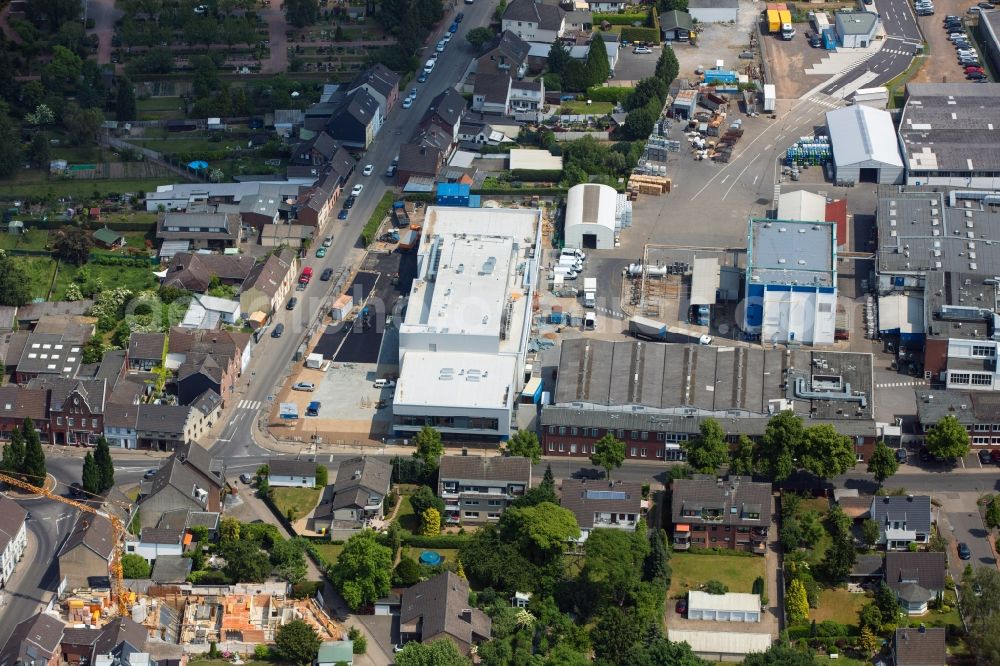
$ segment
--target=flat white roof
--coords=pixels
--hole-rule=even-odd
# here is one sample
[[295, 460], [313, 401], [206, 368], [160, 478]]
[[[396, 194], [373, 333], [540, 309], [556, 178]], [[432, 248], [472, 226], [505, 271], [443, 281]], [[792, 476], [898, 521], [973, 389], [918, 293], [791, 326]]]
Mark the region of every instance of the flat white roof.
[[695, 258], [693, 264], [692, 284], [691, 305], [712, 305], [716, 303], [717, 292], [719, 288], [721, 279], [718, 258], [711, 257], [709, 258]]
[[790, 192], [779, 194], [777, 218], [783, 220], [790, 220], [811, 222], [827, 221], [826, 212], [826, 198], [821, 195], [803, 190]]
[[687, 642], [694, 652], [705, 654], [748, 654], [754, 652], [767, 652], [772, 642], [771, 634], [683, 630], [668, 629], [668, 639], [672, 642]]
[[[536, 240], [540, 211], [533, 209], [478, 209], [443, 207], [429, 207], [418, 253], [418, 276], [413, 282], [404, 321], [400, 328], [401, 348], [405, 346], [405, 336], [421, 333], [445, 336], [487, 336], [495, 339], [494, 352], [505, 347], [501, 342], [501, 321], [509, 302], [511, 306], [505, 316], [511, 321], [505, 341], [516, 351], [519, 347], [523, 327], [529, 323], [528, 286], [534, 284], [535, 263], [528, 256], [528, 249]], [[486, 351], [480, 347], [471, 351]]]
[[878, 318], [879, 331], [887, 331], [899, 329], [900, 333], [923, 333], [925, 328], [924, 315], [924, 300], [922, 295], [892, 293], [879, 297]]
[[695, 610], [712, 610], [757, 612], [761, 610], [760, 598], [758, 594], [742, 593], [728, 593], [719, 595], [696, 591], [688, 591], [688, 598], [689, 608]]
[[517, 366], [517, 357], [488, 354], [408, 351], [403, 358], [393, 400], [395, 411], [408, 407], [442, 407], [508, 409], [514, 400], [514, 376]]
[[510, 149], [510, 169], [549, 170], [561, 170], [563, 166], [562, 156], [552, 155], [548, 150], [534, 149]]

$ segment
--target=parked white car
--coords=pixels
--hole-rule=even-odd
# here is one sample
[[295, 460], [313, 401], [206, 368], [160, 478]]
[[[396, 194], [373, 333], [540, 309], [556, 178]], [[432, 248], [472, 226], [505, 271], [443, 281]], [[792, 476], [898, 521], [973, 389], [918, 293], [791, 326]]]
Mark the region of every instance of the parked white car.
[[356, 197], [360, 195], [364, 189], [364, 185], [362, 184], [356, 184], [352, 189], [351, 195]]

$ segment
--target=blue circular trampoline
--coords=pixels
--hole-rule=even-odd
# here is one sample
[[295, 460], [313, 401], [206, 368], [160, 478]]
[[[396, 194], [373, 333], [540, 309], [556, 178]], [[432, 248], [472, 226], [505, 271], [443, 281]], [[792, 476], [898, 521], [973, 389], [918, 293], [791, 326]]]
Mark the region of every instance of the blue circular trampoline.
[[423, 551], [418, 560], [423, 564], [431, 566], [437, 565], [442, 561], [442, 557], [436, 551]]

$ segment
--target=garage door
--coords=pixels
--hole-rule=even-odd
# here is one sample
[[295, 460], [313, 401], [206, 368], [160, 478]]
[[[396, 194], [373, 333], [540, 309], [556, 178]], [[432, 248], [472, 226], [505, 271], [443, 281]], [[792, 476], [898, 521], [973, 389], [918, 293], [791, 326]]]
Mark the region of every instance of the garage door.
[[597, 234], [582, 234], [582, 245], [584, 249], [597, 249]]

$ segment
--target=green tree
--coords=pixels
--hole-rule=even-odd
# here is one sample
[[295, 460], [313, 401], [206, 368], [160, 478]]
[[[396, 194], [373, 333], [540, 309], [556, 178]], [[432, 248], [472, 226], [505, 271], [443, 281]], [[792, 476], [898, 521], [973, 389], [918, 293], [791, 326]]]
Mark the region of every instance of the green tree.
[[881, 439], [876, 444], [871, 457], [868, 462], [867, 471], [872, 474], [880, 487], [881, 487], [885, 480], [895, 474], [898, 469], [898, 461], [893, 450], [888, 447]]
[[[812, 651], [799, 651], [783, 643], [776, 642], [765, 652], [748, 654], [741, 664], [745, 666], [814, 666], [815, 662]], [[686, 0], [667, 0], [671, 1], [682, 1], [686, 3]]]
[[738, 475], [752, 475], [755, 469], [755, 446], [752, 440], [742, 432], [739, 436], [736, 446], [730, 453], [729, 469], [731, 473]]
[[440, 457], [443, 455], [444, 449], [440, 432], [429, 426], [424, 426], [419, 433], [417, 433], [413, 440], [415, 446], [414, 457], [423, 461], [425, 471], [429, 474], [437, 469]]
[[325, 488], [329, 483], [329, 469], [324, 465], [317, 465], [316, 470], [316, 488]]
[[869, 550], [873, 548], [878, 543], [881, 533], [879, 526], [874, 520], [866, 519], [861, 525], [862, 540]]
[[33, 421], [29, 418], [25, 418], [22, 427], [22, 433], [24, 437], [25, 447], [24, 463], [21, 470], [29, 482], [39, 485], [44, 483], [47, 472], [45, 458], [39, 435], [35, 428]]
[[809, 607], [805, 588], [802, 582], [798, 579], [794, 579], [789, 586], [786, 594], [785, 603], [786, 614], [790, 625], [794, 625], [803, 623], [807, 620]]
[[617, 439], [609, 432], [595, 443], [593, 452], [590, 457], [591, 463], [605, 470], [609, 482], [611, 478], [611, 470], [619, 468], [623, 464], [625, 456], [625, 443]]
[[[668, 88], [672, 84], [679, 74], [679, 62], [672, 48], [664, 46], [660, 56], [657, 61], [655, 69], [655, 76], [661, 80]], [[686, 0], [682, 0], [686, 5]]]
[[992, 617], [1000, 616], [1000, 572], [996, 568], [978, 567], [971, 571], [968, 576], [963, 577], [962, 588], [962, 604], [971, 624], [976, 625], [983, 623]]
[[222, 544], [234, 542], [239, 540], [242, 526], [240, 522], [236, 519], [227, 517], [222, 519], [219, 526], [220, 540]]
[[524, 556], [540, 564], [547, 563], [561, 556], [567, 541], [579, 537], [580, 531], [574, 513], [557, 505], [547, 502], [531, 507], [510, 507], [502, 514], [499, 525], [501, 535], [507, 540], [516, 544]]
[[963, 457], [968, 454], [970, 448], [969, 435], [965, 428], [954, 415], [949, 414], [940, 419], [928, 432], [925, 437], [926, 448], [931, 455], [947, 459], [951, 459]]
[[649, 136], [652, 132], [656, 122], [660, 115], [663, 106], [653, 99], [644, 106], [634, 110], [629, 113], [621, 130], [623, 137], [630, 140], [640, 140]]
[[122, 574], [125, 579], [144, 579], [149, 578], [151, 570], [149, 563], [142, 556], [132, 553], [127, 553], [121, 556]]
[[604, 40], [597, 34], [591, 41], [586, 61], [586, 67], [591, 85], [602, 85], [610, 76], [610, 66]]
[[421, 514], [421, 533], [425, 536], [439, 536], [441, 528], [441, 515], [436, 508], [431, 507]]
[[589, 73], [584, 63], [578, 60], [571, 58], [565, 65], [562, 74], [563, 90], [573, 92], [580, 92], [585, 91], [590, 84]]
[[135, 94], [133, 84], [127, 76], [121, 76], [117, 82], [115, 111], [117, 121], [128, 121], [137, 119], [137, 108]]
[[513, 502], [513, 506], [535, 506], [544, 502], [549, 502], [554, 504], [558, 504], [559, 500], [556, 492], [554, 479], [551, 468], [551, 465], [547, 465], [542, 481], [538, 486], [528, 489], [523, 496], [519, 497]]
[[84, 145], [96, 143], [97, 134], [104, 119], [103, 114], [99, 108], [83, 108], [75, 102], [69, 102], [63, 110], [62, 122], [72, 143], [76, 145]]
[[258, 544], [252, 541], [239, 540], [222, 544], [219, 550], [226, 562], [224, 569], [226, 576], [236, 582], [263, 582], [271, 575], [272, 568], [268, 554], [262, 550]]
[[79, 266], [84, 264], [88, 261], [90, 252], [93, 247], [93, 242], [90, 232], [78, 227], [67, 227], [58, 232], [54, 245], [55, 256], [64, 261]]
[[994, 529], [1000, 526], [1000, 495], [994, 495], [988, 501], [986, 513], [986, 523], [989, 528]]
[[[21, 160], [20, 138], [18, 134], [16, 126], [6, 113], [0, 110], [0, 177], [9, 178], [20, 168]], [[23, 305], [25, 301], [15, 305]], [[8, 306], [14, 304], [3, 303]]]
[[863, 606], [859, 613], [859, 626], [862, 630], [867, 629], [877, 634], [881, 629], [883, 620], [882, 615], [877, 605], [873, 601]]
[[470, 666], [470, 661], [460, 653], [454, 643], [449, 640], [440, 640], [427, 644], [411, 641], [407, 643], [400, 652], [394, 655], [395, 666]]
[[851, 438], [841, 434], [829, 423], [805, 428], [797, 457], [799, 466], [823, 479], [829, 479], [844, 473], [853, 467], [856, 461], [856, 456]]
[[3, 451], [2, 467], [4, 472], [15, 475], [20, 473], [24, 466], [25, 452], [25, 444], [23, 434], [19, 428], [15, 427], [11, 432], [10, 440], [8, 444], [4, 446]]
[[881, 615], [882, 623], [883, 628], [896, 625], [900, 611], [899, 603], [895, 593], [883, 580], [876, 589], [874, 599], [874, 603]]
[[623, 105], [626, 111], [630, 111], [644, 107], [652, 101], [656, 101], [658, 106], [662, 108], [664, 102], [668, 93], [668, 87], [663, 81], [656, 77], [652, 76], [641, 80], [626, 99]]
[[365, 530], [349, 538], [336, 562], [331, 568], [330, 574], [335, 586], [353, 611], [386, 595], [390, 589], [393, 559], [390, 549], [379, 544], [373, 531]]
[[804, 536], [800, 521], [794, 517], [783, 519], [779, 534], [779, 540], [785, 552], [790, 552], [799, 548], [804, 540]]
[[287, 20], [297, 28], [303, 28], [316, 22], [319, 17], [319, 5], [318, 0], [285, 0], [284, 5]]
[[300, 539], [282, 540], [273, 544], [270, 550], [269, 559], [276, 575], [294, 584], [304, 579], [307, 572], [305, 557], [305, 545]]
[[367, 650], [367, 640], [364, 634], [356, 627], [350, 627], [347, 638], [353, 642], [353, 654], [365, 654]]
[[49, 91], [57, 93], [70, 93], [76, 90], [82, 73], [83, 62], [80, 57], [64, 46], [57, 45], [52, 48], [52, 60], [42, 69], [42, 79], [43, 83]]
[[800, 447], [804, 434], [804, 428], [801, 419], [790, 410], [786, 410], [770, 418], [757, 451], [758, 457], [758, 467], [770, 478], [776, 482], [786, 479], [794, 469], [794, 458]]
[[849, 531], [840, 532], [833, 535], [833, 540], [824, 557], [822, 564], [822, 568], [828, 580], [838, 582], [846, 580], [856, 561], [856, 550], [853, 543], [853, 537]]
[[279, 627], [275, 636], [275, 647], [282, 658], [290, 663], [306, 665], [312, 664], [317, 657], [321, 641], [315, 630], [303, 620], [292, 620]]
[[669, 551], [666, 533], [662, 528], [651, 532], [649, 538], [650, 548], [643, 565], [644, 573], [644, 579], [648, 581], [661, 581], [665, 584], [669, 582], [671, 574], [669, 563]]
[[436, 496], [433, 490], [428, 486], [421, 486], [417, 490], [410, 498], [411, 507], [417, 516], [421, 516], [430, 508], [434, 508], [438, 511], [439, 515], [443, 515], [445, 510], [445, 505], [444, 500]]
[[82, 485], [85, 492], [95, 495], [101, 493], [100, 482], [100, 473], [97, 467], [93, 454], [88, 451], [85, 456], [83, 463], [82, 476]]
[[114, 476], [114, 466], [107, 441], [103, 436], [98, 439], [94, 454], [94, 459], [99, 476], [101, 492], [109, 490], [115, 485]]
[[874, 632], [868, 627], [863, 627], [860, 634], [859, 647], [865, 654], [870, 656], [879, 649], [879, 641]]
[[473, 47], [477, 53], [482, 50], [482, 48], [494, 38], [494, 32], [486, 27], [477, 27], [470, 30], [466, 35], [466, 39]]
[[547, 62], [548, 71], [555, 74], [562, 74], [571, 60], [570, 53], [560, 40], [555, 40], [550, 48], [548, 55]]
[[33, 134], [27, 155], [28, 160], [35, 168], [44, 169], [48, 169], [50, 159], [49, 142], [49, 137], [47, 133], [42, 131], [38, 131]]
[[634, 605], [642, 582], [643, 565], [649, 550], [648, 542], [644, 534], [628, 532], [616, 529], [604, 529], [599, 528], [591, 531], [584, 545], [586, 556], [585, 562], [580, 578], [594, 594], [594, 598], [609, 600], [617, 606]]
[[412, 558], [404, 556], [400, 558], [399, 564], [396, 565], [394, 578], [396, 583], [403, 586], [411, 586], [421, 581], [421, 570], [419, 564]]
[[37, 27], [51, 33], [57, 32], [64, 24], [78, 21], [81, 13], [81, 4], [73, 0], [46, 0], [45, 2], [29, 3], [25, 5], [26, 15], [31, 22]]
[[507, 443], [506, 452], [511, 456], [519, 456], [529, 458], [533, 464], [537, 464], [541, 459], [542, 450], [536, 433], [532, 431], [519, 429], [512, 435]]
[[687, 462], [699, 472], [708, 473], [714, 473], [729, 459], [729, 449], [726, 439], [726, 434], [717, 420], [713, 418], [708, 418], [699, 425], [699, 435], [686, 441], [683, 446], [687, 455]]

